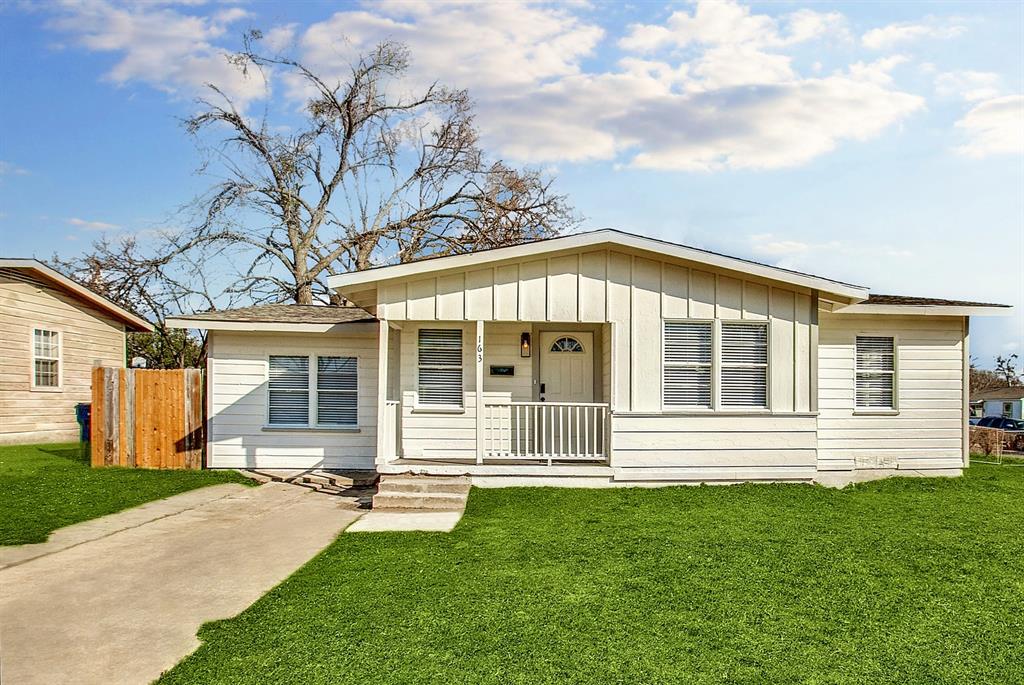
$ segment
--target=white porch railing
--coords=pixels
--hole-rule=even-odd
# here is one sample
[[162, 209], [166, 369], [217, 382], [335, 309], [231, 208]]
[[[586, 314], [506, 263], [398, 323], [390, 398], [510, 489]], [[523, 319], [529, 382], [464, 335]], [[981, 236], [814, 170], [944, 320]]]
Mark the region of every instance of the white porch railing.
[[384, 432], [384, 440], [385, 452], [384, 457], [385, 461], [392, 460], [398, 456], [399, 448], [398, 424], [400, 415], [400, 402], [396, 400], [385, 400], [384, 422], [382, 429]]
[[594, 403], [525, 402], [487, 402], [484, 407], [482, 459], [525, 460], [541, 460], [550, 465], [555, 461], [607, 461], [608, 404]]

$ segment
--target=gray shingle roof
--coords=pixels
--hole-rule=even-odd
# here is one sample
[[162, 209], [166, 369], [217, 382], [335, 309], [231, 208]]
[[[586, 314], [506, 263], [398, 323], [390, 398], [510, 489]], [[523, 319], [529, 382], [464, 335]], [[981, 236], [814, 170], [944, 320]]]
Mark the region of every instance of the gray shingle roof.
[[190, 320], [238, 322], [248, 323], [316, 323], [327, 324], [376, 321], [375, 317], [363, 309], [352, 306], [280, 304], [268, 304], [227, 310], [211, 311], [193, 314], [183, 317]]
[[876, 305], [917, 306], [953, 306], [976, 307], [1009, 307], [1010, 305], [953, 300], [880, 294], [870, 294], [868, 300], [859, 304]]
[[971, 400], [1011, 400], [1024, 398], [1024, 386], [1016, 386], [1012, 387], [1008, 387], [985, 390], [972, 394]]

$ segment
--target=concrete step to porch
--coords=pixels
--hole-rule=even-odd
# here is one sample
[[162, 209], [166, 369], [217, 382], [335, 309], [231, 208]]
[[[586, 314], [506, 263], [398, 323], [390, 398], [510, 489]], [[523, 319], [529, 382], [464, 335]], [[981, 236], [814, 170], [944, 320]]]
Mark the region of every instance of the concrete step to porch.
[[373, 498], [373, 509], [378, 510], [412, 510], [459, 511], [464, 510], [470, 488], [469, 478], [459, 477], [422, 477], [407, 475], [383, 476], [378, 485], [378, 492]]
[[388, 476], [381, 479], [378, 485], [378, 494], [428, 493], [439, 493], [457, 495], [467, 495], [471, 486], [469, 479], [453, 477], [395, 476]]

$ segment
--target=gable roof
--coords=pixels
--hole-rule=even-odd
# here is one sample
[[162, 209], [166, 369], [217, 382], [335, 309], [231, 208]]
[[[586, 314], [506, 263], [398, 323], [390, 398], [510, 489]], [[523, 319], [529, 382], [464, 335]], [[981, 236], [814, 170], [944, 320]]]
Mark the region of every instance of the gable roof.
[[373, 324], [378, 320], [365, 310], [354, 306], [320, 305], [304, 305], [281, 303], [205, 312], [168, 318], [165, 323], [170, 328], [193, 328], [211, 330], [253, 330], [307, 332], [325, 332], [336, 329], [338, 325], [347, 325], [347, 330], [361, 328], [350, 324]]
[[335, 275], [328, 278], [328, 286], [344, 293], [372, 288], [376, 282], [436, 271], [481, 265], [497, 261], [527, 257], [556, 251], [609, 245], [639, 250], [759, 276], [784, 283], [811, 288], [846, 301], [863, 301], [869, 296], [865, 287], [692, 247], [612, 229], [601, 229], [567, 236], [543, 239], [511, 246], [493, 248], [464, 254], [430, 257], [416, 261]]
[[70, 279], [35, 259], [17, 258], [0, 258], [0, 268], [29, 271], [37, 277], [59, 287], [78, 299], [87, 303], [105, 312], [125, 325], [128, 330], [135, 332], [148, 332], [153, 330], [153, 325], [148, 321], [78, 283]]
[[1012, 387], [996, 388], [975, 393], [971, 396], [972, 401], [991, 400], [1005, 400], [1024, 399], [1024, 386], [1014, 386]]

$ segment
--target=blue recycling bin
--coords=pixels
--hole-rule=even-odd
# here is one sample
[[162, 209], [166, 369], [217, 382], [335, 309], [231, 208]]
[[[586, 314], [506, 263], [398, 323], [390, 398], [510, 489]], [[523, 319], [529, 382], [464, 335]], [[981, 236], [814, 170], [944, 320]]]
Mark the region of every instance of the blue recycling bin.
[[76, 415], [76, 419], [80, 427], [80, 442], [91, 442], [91, 403], [80, 403], [75, 406]]

